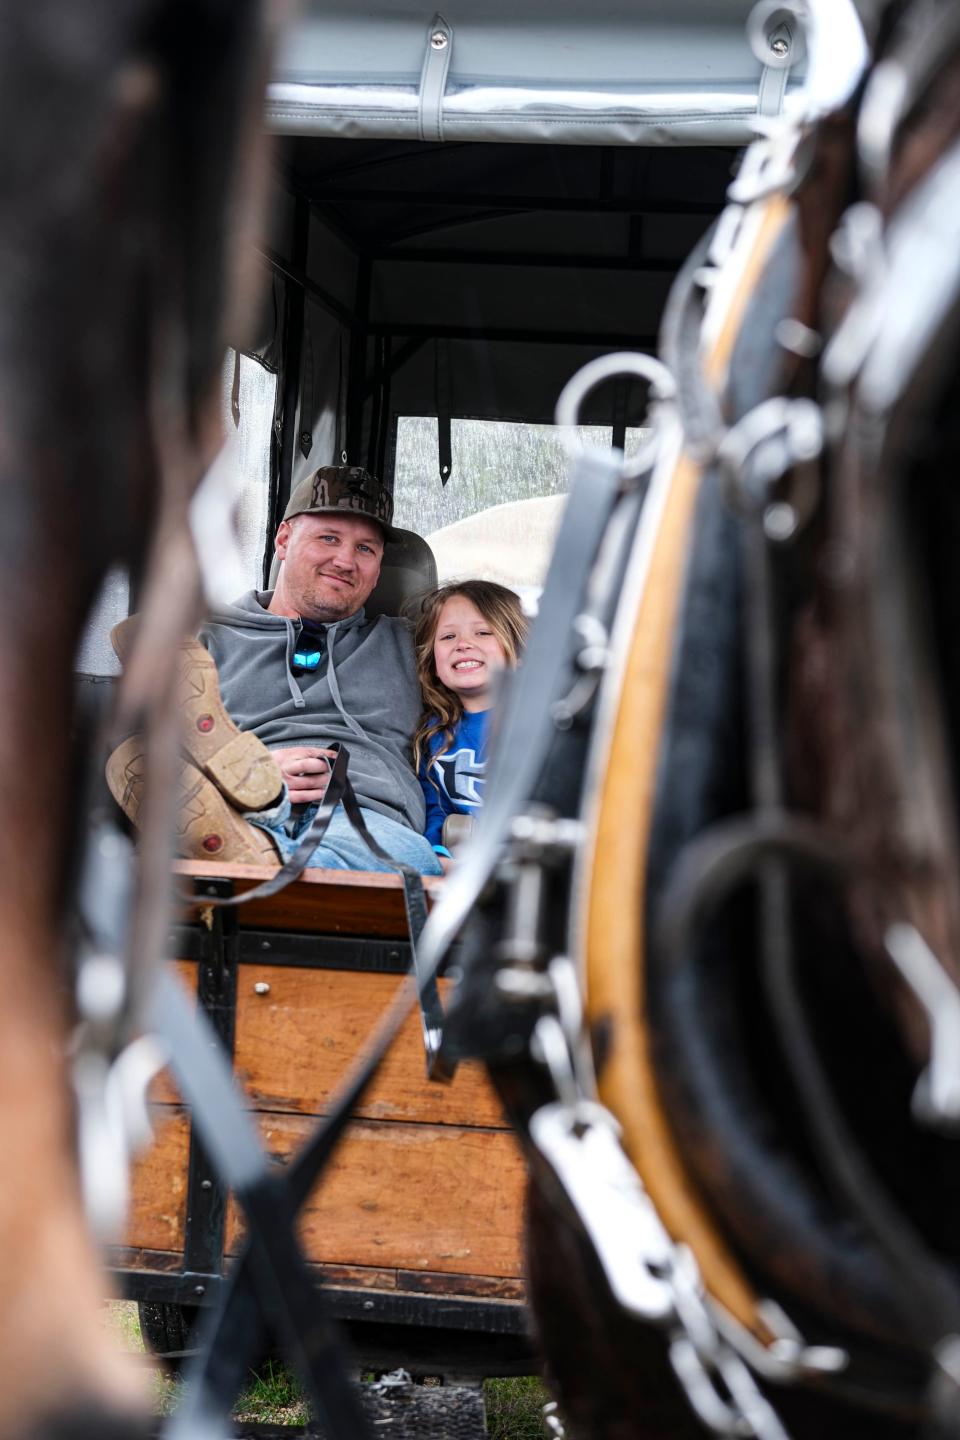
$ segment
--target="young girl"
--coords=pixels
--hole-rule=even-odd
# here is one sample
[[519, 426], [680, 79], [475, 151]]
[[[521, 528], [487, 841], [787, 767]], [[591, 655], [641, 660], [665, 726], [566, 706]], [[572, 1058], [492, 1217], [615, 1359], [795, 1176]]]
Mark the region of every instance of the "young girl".
[[527, 623], [515, 592], [493, 582], [471, 580], [444, 584], [423, 599], [415, 630], [417, 664], [425, 711], [414, 739], [414, 760], [426, 802], [425, 835], [441, 858], [450, 856], [440, 840], [445, 819], [451, 814], [473, 815], [482, 806], [487, 734], [494, 678], [501, 669], [515, 666], [526, 635]]

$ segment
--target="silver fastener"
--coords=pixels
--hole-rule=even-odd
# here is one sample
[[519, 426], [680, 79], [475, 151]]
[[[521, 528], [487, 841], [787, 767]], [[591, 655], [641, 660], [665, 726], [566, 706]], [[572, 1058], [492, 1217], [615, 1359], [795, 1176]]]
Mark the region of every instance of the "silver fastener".
[[771, 541], [783, 543], [790, 539], [797, 530], [797, 516], [794, 507], [787, 502], [779, 501], [770, 505], [764, 512], [763, 523], [764, 532]]
[[255, 993], [260, 996], [264, 996], [270, 993], [270, 983], [263, 981], [255, 982], [254, 989]]
[[499, 992], [507, 999], [523, 1002], [530, 1001], [543, 1001], [551, 999], [554, 993], [552, 983], [546, 975], [510, 966], [501, 969], [495, 973], [495, 985]]
[[789, 50], [789, 44], [787, 40], [782, 37], [777, 37], [771, 40], [770, 45], [771, 51], [779, 58], [786, 56]]
[[436, 30], [431, 34], [430, 41], [431, 47], [437, 50], [442, 50], [447, 46], [449, 38], [448, 34], [441, 30]]
[[791, 353], [804, 358], [816, 358], [822, 347], [822, 340], [818, 332], [793, 317], [787, 317], [779, 321], [775, 329], [775, 337], [779, 345]]

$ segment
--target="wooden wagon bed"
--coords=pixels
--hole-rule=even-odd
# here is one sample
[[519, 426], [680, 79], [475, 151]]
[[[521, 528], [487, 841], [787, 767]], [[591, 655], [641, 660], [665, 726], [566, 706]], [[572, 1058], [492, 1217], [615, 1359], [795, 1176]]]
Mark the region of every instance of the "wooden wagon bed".
[[[302, 1211], [301, 1238], [308, 1258], [325, 1281], [332, 1311], [351, 1323], [355, 1341], [368, 1363], [428, 1360], [452, 1374], [502, 1373], [529, 1365], [520, 1256], [524, 1176], [520, 1151], [481, 1068], [463, 1064], [451, 1086], [427, 1081], [419, 1018], [413, 1013], [367, 1094], [327, 1174]], [[396, 989], [410, 962], [401, 881], [390, 875], [311, 871], [276, 897], [225, 911], [203, 906], [203, 897], [250, 889], [270, 872], [253, 867], [181, 862], [176, 870], [192, 881], [198, 901], [171, 932], [168, 954], [228, 1046], [269, 1154], [284, 1163], [309, 1135]], [[136, 1165], [131, 1218], [125, 1243], [111, 1257], [126, 1294], [135, 1299], [191, 1306], [212, 1303], [225, 1262], [238, 1251], [242, 1232], [237, 1212], [191, 1135], [190, 1115], [166, 1073], [154, 1087], [156, 1140]]]

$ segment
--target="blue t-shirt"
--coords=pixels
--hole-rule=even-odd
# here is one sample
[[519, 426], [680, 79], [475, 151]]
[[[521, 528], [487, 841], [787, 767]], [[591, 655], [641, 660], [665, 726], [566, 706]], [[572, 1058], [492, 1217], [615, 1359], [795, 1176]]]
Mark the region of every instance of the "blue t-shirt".
[[453, 813], [473, 815], [482, 807], [483, 799], [488, 720], [490, 711], [464, 713], [450, 746], [440, 757], [435, 756], [442, 742], [442, 731], [430, 741], [430, 759], [421, 762], [419, 778], [426, 805], [425, 835], [432, 845], [440, 844], [443, 824], [447, 816]]

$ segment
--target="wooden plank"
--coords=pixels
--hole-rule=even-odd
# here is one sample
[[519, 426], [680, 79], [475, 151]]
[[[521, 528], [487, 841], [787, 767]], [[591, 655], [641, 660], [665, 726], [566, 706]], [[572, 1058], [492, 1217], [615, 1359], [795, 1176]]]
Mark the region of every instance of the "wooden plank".
[[155, 1127], [155, 1140], [133, 1165], [130, 1218], [124, 1240], [125, 1246], [156, 1251], [183, 1251], [187, 1193], [189, 1118], [181, 1107], [152, 1107], [151, 1113]]
[[341, 1288], [387, 1290], [397, 1290], [397, 1272], [393, 1269], [380, 1269], [357, 1265], [315, 1264], [310, 1267], [312, 1272], [316, 1272], [328, 1286]]
[[[511, 1132], [371, 1121], [354, 1122], [332, 1160], [319, 1192], [309, 1198], [301, 1217], [301, 1236], [308, 1258], [316, 1262], [356, 1264], [419, 1271], [517, 1277], [521, 1274], [520, 1235], [526, 1173], [517, 1143]], [[271, 1155], [286, 1161], [312, 1131], [312, 1123], [296, 1115], [260, 1115], [261, 1130]], [[228, 1215], [227, 1249], [235, 1254], [241, 1241], [237, 1206], [231, 1205]]]
[[[240, 924], [250, 927], [405, 939], [407, 935], [402, 883], [398, 875], [362, 872], [309, 870], [274, 897], [249, 902], [237, 911]], [[232, 880], [236, 894], [247, 891], [276, 872], [265, 867], [194, 861], [176, 861], [173, 869], [178, 875], [201, 882]], [[428, 900], [437, 895], [441, 880], [434, 877], [423, 877]], [[202, 909], [202, 898], [195, 904], [186, 903], [186, 916], [196, 919]]]
[[[444, 1296], [462, 1296], [523, 1301], [525, 1297], [524, 1283], [519, 1279], [451, 1273], [386, 1269], [354, 1265], [326, 1264], [311, 1264], [310, 1268], [328, 1287], [403, 1292]], [[178, 1273], [182, 1265], [182, 1253], [117, 1246], [107, 1247], [106, 1258], [110, 1268], [166, 1275]]]
[[525, 1300], [525, 1287], [522, 1279], [510, 1277], [506, 1278], [460, 1274], [447, 1274], [424, 1271], [410, 1271], [398, 1270], [396, 1274], [396, 1286], [399, 1290], [427, 1294], [451, 1296], [455, 1295], [521, 1301]]
[[[508, 1132], [359, 1121], [350, 1129], [319, 1192], [305, 1207], [302, 1232], [307, 1257], [321, 1268], [331, 1283], [347, 1286], [509, 1299], [521, 1297], [520, 1235], [525, 1173], [517, 1144]], [[175, 1106], [159, 1117], [156, 1142], [134, 1166], [131, 1218], [123, 1244], [144, 1254], [146, 1269], [170, 1268], [159, 1264], [156, 1252], [183, 1252], [189, 1122], [185, 1111]], [[299, 1116], [261, 1116], [265, 1142], [273, 1155], [286, 1161], [314, 1128]], [[236, 1253], [241, 1239], [237, 1207], [231, 1204], [228, 1225], [228, 1252]]]
[[160, 1274], [178, 1274], [182, 1268], [182, 1253], [174, 1251], [160, 1251], [128, 1246], [107, 1246], [105, 1254], [106, 1262], [111, 1269], [130, 1270]]
[[[402, 982], [397, 977], [369, 972], [331, 971], [243, 964], [239, 971], [235, 1052], [236, 1071], [256, 1109], [321, 1114]], [[462, 1064], [450, 1086], [427, 1081], [419, 1014], [414, 1011], [356, 1112], [362, 1118], [507, 1128], [502, 1108], [480, 1064]], [[256, 994], [256, 984], [269, 986], [268, 994]]]
[[[317, 1115], [325, 1112], [332, 1096], [401, 982], [397, 977], [369, 972], [314, 971], [291, 967], [243, 965], [239, 969], [236, 1038], [236, 1071], [254, 1108]], [[453, 1084], [442, 1085], [427, 1081], [419, 1019], [414, 1011], [385, 1060], [376, 1079], [358, 1109], [358, 1117], [508, 1128], [502, 1108], [480, 1064], [470, 1063], [460, 1066]], [[149, 1098], [155, 1103], [178, 1104], [182, 1097], [168, 1068], [153, 1082]], [[177, 971], [191, 994], [196, 994], [197, 963], [176, 960]], [[268, 995], [256, 994], [257, 983], [270, 985]]]

